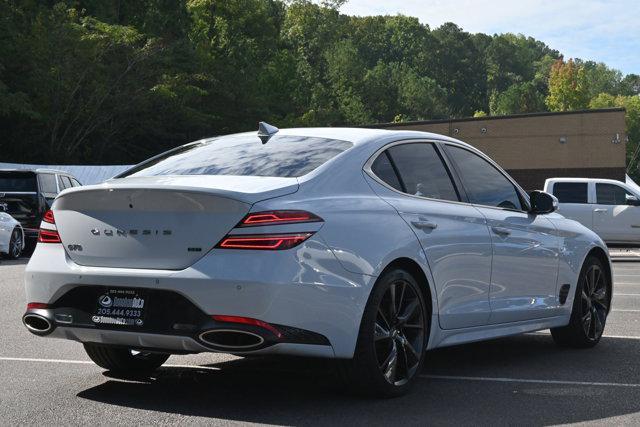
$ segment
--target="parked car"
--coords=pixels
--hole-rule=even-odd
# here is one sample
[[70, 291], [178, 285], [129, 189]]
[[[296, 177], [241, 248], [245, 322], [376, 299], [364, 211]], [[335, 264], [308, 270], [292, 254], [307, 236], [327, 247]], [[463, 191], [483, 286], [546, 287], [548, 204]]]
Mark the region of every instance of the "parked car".
[[19, 221], [23, 229], [25, 242], [35, 244], [38, 234], [39, 225], [45, 212], [50, 208], [53, 201], [60, 191], [81, 185], [75, 177], [66, 172], [46, 169], [36, 169], [34, 170], [0, 170], [0, 204], [6, 205], [6, 212]]
[[546, 180], [544, 189], [555, 196], [559, 202], [559, 212], [566, 217], [577, 221], [594, 231], [610, 246], [629, 245], [640, 245], [640, 195], [635, 188], [627, 184], [616, 180], [602, 179], [572, 178], [551, 178]]
[[312, 356], [338, 359], [337, 365], [350, 385], [383, 396], [405, 393], [421, 372], [425, 350], [550, 328], [554, 340], [561, 345], [590, 348], [600, 341], [609, 311], [612, 292], [611, 267], [606, 246], [597, 235], [580, 224], [555, 213], [555, 197], [540, 191], [527, 195], [509, 175], [483, 153], [456, 139], [424, 132], [328, 128], [282, 130], [262, 124], [260, 132], [229, 135], [191, 143], [148, 160], [101, 185], [68, 189], [59, 195], [42, 223], [41, 238], [26, 269], [27, 309], [22, 319], [28, 330], [37, 335], [81, 341], [91, 360], [110, 371], [150, 371], [162, 365], [172, 353], [225, 352], [244, 355], [263, 354]]
[[25, 247], [25, 243], [24, 232], [20, 223], [7, 213], [6, 212], [7, 204], [0, 201], [0, 255], [6, 258], [12, 259], [16, 259], [20, 257]]

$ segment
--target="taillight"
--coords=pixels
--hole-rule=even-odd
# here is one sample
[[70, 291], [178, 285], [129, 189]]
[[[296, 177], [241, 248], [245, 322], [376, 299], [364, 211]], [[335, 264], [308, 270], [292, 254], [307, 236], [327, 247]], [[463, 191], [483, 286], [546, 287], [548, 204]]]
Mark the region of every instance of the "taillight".
[[[38, 242], [43, 243], [61, 243], [61, 240], [57, 230], [51, 229], [46, 229], [41, 227], [38, 234]], [[55, 225], [55, 218], [52, 210], [47, 210], [43, 217], [43, 221], [50, 224]]]
[[52, 210], [47, 210], [44, 215], [43, 217], [43, 221], [51, 224], [55, 224], [55, 220], [54, 215]]
[[281, 210], [279, 211], [270, 211], [251, 213], [247, 214], [243, 220], [238, 225], [238, 227], [264, 226], [271, 225], [296, 223], [321, 222], [324, 220], [316, 215], [309, 212], [297, 210]]
[[243, 324], [247, 325], [256, 326], [269, 330], [271, 332], [279, 338], [282, 338], [282, 333], [276, 328], [272, 325], [263, 321], [256, 319], [244, 317], [237, 316], [219, 315], [212, 315], [213, 320], [218, 322]]
[[61, 241], [59, 235], [57, 231], [53, 230], [40, 229], [38, 235], [38, 242], [43, 243], [61, 243]]
[[294, 233], [290, 234], [271, 234], [251, 236], [241, 235], [235, 235], [227, 236], [216, 246], [217, 248], [236, 249], [259, 250], [284, 250], [292, 248], [307, 240], [313, 233]]

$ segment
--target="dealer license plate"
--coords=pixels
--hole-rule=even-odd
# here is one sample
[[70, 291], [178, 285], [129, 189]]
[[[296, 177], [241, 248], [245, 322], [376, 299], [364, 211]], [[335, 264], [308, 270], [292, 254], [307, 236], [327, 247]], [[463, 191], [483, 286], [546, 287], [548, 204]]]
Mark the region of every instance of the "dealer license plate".
[[102, 325], [127, 326], [143, 326], [144, 322], [144, 315], [147, 304], [145, 293], [136, 289], [109, 289], [98, 296], [96, 313], [92, 316], [92, 320], [95, 324]]

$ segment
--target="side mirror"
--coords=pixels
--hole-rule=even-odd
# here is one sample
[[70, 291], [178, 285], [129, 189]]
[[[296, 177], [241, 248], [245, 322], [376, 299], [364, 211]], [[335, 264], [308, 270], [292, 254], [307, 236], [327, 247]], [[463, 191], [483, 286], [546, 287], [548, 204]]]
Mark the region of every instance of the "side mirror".
[[551, 213], [557, 210], [558, 206], [558, 201], [556, 197], [548, 193], [541, 191], [536, 190], [530, 193], [531, 213], [536, 214], [544, 214]]
[[632, 195], [626, 194], [626, 204], [632, 206], [640, 206], [640, 201], [638, 198], [638, 197]]

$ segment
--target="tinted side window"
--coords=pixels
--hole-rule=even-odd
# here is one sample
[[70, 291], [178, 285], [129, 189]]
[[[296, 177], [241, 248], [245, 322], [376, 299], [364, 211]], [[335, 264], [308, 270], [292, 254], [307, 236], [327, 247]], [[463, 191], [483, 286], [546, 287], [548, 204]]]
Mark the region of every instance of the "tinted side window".
[[560, 203], [580, 203], [584, 204], [588, 203], [588, 183], [556, 182], [553, 187], [553, 195], [557, 198]]
[[56, 194], [58, 193], [56, 184], [56, 180], [55, 175], [51, 174], [40, 174], [39, 176], [41, 191], [45, 193]]
[[459, 198], [448, 172], [440, 157], [432, 144], [424, 143], [411, 143], [391, 147], [387, 152], [397, 168], [399, 173], [404, 192], [413, 195], [444, 200], [459, 201]]
[[60, 189], [62, 190], [66, 188], [65, 184], [62, 179], [62, 176], [60, 175], [57, 176], [58, 180], [58, 184]]
[[389, 159], [387, 151], [379, 155], [376, 159], [372, 165], [371, 169], [374, 174], [383, 181], [390, 186], [399, 191], [403, 191], [397, 175]]
[[76, 178], [71, 178], [71, 181], [74, 187], [81, 186], [80, 182], [75, 179]]
[[604, 184], [596, 183], [596, 195], [598, 204], [613, 205], [626, 205], [626, 194], [631, 194], [621, 187], [617, 185], [611, 184]]
[[447, 152], [451, 155], [459, 170], [460, 175], [469, 198], [472, 203], [503, 208], [522, 210], [522, 205], [517, 192], [514, 186], [503, 174], [487, 161], [474, 153], [465, 149], [447, 145]]
[[70, 178], [66, 176], [61, 176], [62, 180], [64, 183], [64, 189], [73, 187], [73, 185], [71, 182]]

